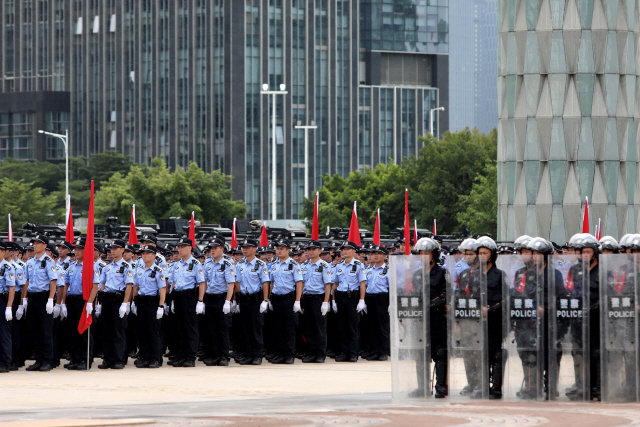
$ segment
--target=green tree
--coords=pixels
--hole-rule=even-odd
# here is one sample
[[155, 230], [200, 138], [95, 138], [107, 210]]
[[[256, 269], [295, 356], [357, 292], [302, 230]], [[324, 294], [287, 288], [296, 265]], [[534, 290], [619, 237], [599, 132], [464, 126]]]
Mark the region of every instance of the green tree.
[[497, 236], [497, 220], [498, 204], [497, 181], [497, 167], [495, 162], [487, 163], [484, 174], [477, 176], [469, 195], [460, 195], [460, 204], [466, 208], [457, 214], [457, 219], [459, 223], [468, 227], [472, 234], [478, 234], [491, 233], [492, 236]]
[[233, 194], [229, 187], [230, 178], [219, 171], [204, 173], [195, 162], [191, 162], [187, 170], [180, 168], [171, 173], [164, 160], [157, 158], [152, 160], [152, 166], [134, 165], [126, 175], [116, 171], [96, 192], [95, 208], [96, 220], [103, 221], [109, 216], [118, 216], [123, 223], [128, 222], [132, 204], [136, 203], [136, 220], [140, 223], [154, 223], [156, 219], [172, 216], [189, 217], [194, 210], [197, 219], [204, 223], [213, 223], [225, 218], [245, 218], [246, 206], [244, 202], [231, 200]]
[[23, 181], [31, 184], [35, 187], [42, 189], [43, 194], [47, 195], [60, 190], [64, 191], [65, 175], [65, 171], [64, 164], [61, 165], [48, 162], [30, 162], [9, 158], [5, 158], [0, 166], [0, 178], [8, 178], [15, 181]]
[[11, 214], [13, 227], [18, 229], [24, 222], [30, 222], [38, 224], [47, 223], [51, 221], [47, 215], [61, 216], [64, 213], [56, 209], [56, 196], [52, 194], [45, 196], [41, 188], [34, 187], [34, 183], [29, 183], [22, 180], [17, 181], [9, 178], [0, 178], [0, 229], [7, 230], [8, 226], [8, 214]]
[[124, 155], [115, 151], [109, 150], [93, 155], [88, 159], [83, 156], [71, 159], [74, 175], [74, 179], [83, 180], [87, 183], [87, 188], [90, 188], [90, 181], [94, 180], [94, 187], [96, 190], [100, 188], [101, 183], [108, 181], [111, 176], [118, 172], [125, 176], [128, 172], [133, 164], [129, 155]]

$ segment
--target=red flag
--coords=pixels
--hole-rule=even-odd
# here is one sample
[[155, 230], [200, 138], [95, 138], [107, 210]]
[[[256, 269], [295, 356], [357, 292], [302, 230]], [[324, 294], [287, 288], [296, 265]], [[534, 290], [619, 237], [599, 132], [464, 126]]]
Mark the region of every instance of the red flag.
[[351, 219], [350, 227], [349, 231], [348, 240], [349, 241], [361, 246], [361, 242], [360, 237], [358, 221], [357, 218], [356, 203], [354, 200], [354, 206]]
[[73, 243], [74, 241], [74, 234], [73, 221], [72, 210], [70, 200], [70, 195], [68, 198], [67, 205], [68, 203], [67, 210], [67, 214], [66, 231], [65, 240], [68, 242]]
[[436, 230], [436, 219], [434, 219], [433, 228], [433, 236], [436, 236], [437, 235]]
[[318, 211], [319, 197], [319, 193], [317, 192], [316, 194], [314, 208], [314, 214], [313, 219], [311, 236], [311, 240], [318, 240], [319, 238], [319, 224]]
[[417, 226], [417, 220], [414, 220], [414, 244], [417, 243], [418, 239]]
[[589, 233], [589, 214], [588, 201], [588, 197], [586, 197], [585, 204], [584, 212], [582, 229], [582, 233]]
[[13, 242], [13, 236], [11, 219], [11, 215], [9, 213], [8, 216], [8, 241]]
[[266, 224], [263, 224], [261, 232], [260, 247], [265, 247], [269, 245], [268, 240], [266, 228]]
[[601, 228], [601, 219], [599, 218], [597, 227], [596, 232], [596, 237], [598, 241], [601, 239], [601, 233], [602, 235]]
[[[92, 180], [91, 185], [90, 202], [88, 218], [86, 242], [84, 252], [83, 268], [82, 273], [83, 299], [87, 302], [90, 296], [94, 281], [94, 263], [93, 259], [94, 251], [94, 183]], [[78, 326], [78, 331], [81, 335], [87, 330], [92, 323], [92, 316], [87, 317], [86, 305], [85, 303]]]
[[190, 224], [189, 235], [189, 239], [191, 239], [192, 243], [192, 247], [195, 248], [195, 229], [194, 212], [192, 211], [191, 219]]
[[378, 246], [380, 246], [380, 217], [379, 208], [377, 211], [376, 218], [375, 227], [374, 225], [373, 243]]
[[236, 226], [236, 219], [235, 217], [233, 221], [232, 232], [231, 245], [231, 249], [235, 249], [237, 246]]
[[132, 207], [131, 216], [131, 220], [130, 227], [128, 245], [134, 244], [138, 244], [137, 231], [135, 223], [135, 203]]
[[405, 250], [405, 255], [410, 255], [410, 223], [408, 205], [408, 189], [405, 189], [405, 215], [404, 228]]

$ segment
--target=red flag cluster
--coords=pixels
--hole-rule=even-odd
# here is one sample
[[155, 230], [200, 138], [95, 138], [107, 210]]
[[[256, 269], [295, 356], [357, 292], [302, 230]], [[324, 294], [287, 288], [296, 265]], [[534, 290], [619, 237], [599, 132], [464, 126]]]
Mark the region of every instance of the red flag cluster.
[[85, 303], [78, 327], [78, 332], [81, 334], [88, 329], [92, 322], [92, 316], [87, 316], [86, 307], [86, 303], [90, 296], [94, 281], [94, 262], [93, 258], [94, 250], [94, 184], [92, 180], [91, 185], [90, 202], [88, 218], [86, 242], [84, 250], [85, 256], [83, 260], [82, 278], [83, 298]]

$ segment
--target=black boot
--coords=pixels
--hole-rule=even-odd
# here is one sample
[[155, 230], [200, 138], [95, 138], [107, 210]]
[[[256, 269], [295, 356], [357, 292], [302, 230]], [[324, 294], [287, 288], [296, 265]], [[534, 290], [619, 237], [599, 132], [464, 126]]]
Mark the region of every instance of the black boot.
[[491, 371], [492, 375], [492, 382], [489, 395], [490, 399], [502, 399], [502, 385], [503, 371], [502, 360], [493, 363]]
[[435, 385], [435, 398], [444, 398], [447, 394], [447, 360], [440, 360], [435, 363], [436, 384]]

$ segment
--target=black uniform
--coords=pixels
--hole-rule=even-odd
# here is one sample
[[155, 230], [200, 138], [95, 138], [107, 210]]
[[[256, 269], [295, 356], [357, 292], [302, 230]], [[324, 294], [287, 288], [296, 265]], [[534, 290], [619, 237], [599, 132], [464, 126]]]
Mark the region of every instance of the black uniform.
[[443, 395], [447, 393], [447, 365], [448, 367], [447, 340], [446, 295], [446, 270], [439, 265], [435, 265], [430, 272], [430, 318], [431, 358], [435, 363], [436, 385], [435, 383], [436, 393]]

